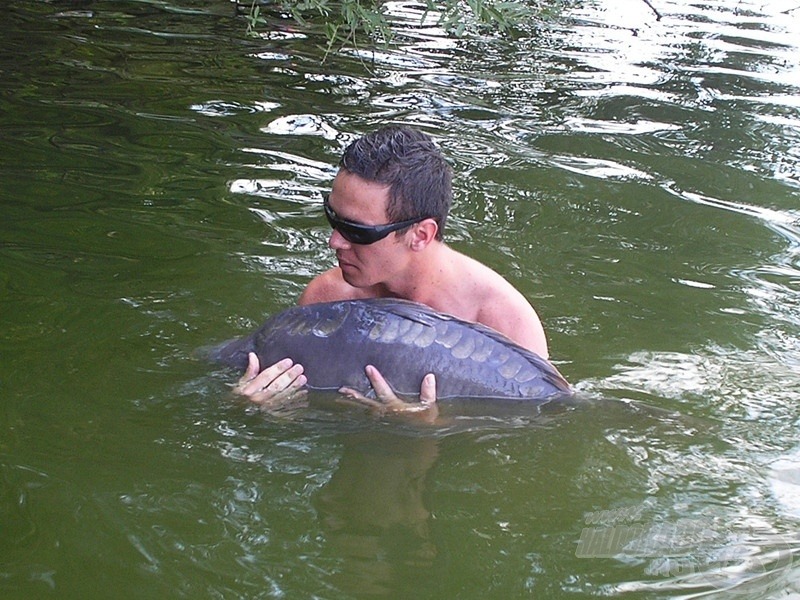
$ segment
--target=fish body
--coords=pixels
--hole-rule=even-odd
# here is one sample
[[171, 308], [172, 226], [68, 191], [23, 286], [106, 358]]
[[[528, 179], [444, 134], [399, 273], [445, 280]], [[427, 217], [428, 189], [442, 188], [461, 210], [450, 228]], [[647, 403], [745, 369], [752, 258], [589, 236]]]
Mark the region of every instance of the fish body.
[[364, 371], [366, 365], [373, 365], [381, 372], [397, 394], [403, 396], [418, 396], [423, 377], [428, 373], [436, 374], [437, 399], [512, 399], [542, 401], [572, 394], [569, 384], [551, 363], [490, 328], [435, 311], [425, 305], [403, 300], [382, 298], [323, 303], [292, 307], [271, 317], [252, 335], [223, 344], [211, 351], [211, 360], [244, 370], [247, 365], [249, 352], [256, 352], [263, 368], [287, 357], [304, 366], [308, 389], [335, 391], [345, 385], [368, 395], [372, 390]]

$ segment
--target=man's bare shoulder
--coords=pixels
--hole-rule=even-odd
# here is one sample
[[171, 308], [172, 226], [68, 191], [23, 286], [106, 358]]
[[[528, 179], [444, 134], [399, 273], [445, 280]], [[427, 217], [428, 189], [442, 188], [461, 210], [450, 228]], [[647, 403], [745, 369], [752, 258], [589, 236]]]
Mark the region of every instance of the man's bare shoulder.
[[461, 281], [468, 282], [468, 292], [473, 301], [479, 305], [500, 303], [505, 304], [504, 300], [518, 302], [522, 297], [516, 288], [502, 276], [490, 267], [479, 261], [464, 254], [456, 252], [455, 259], [458, 266], [456, 271], [460, 276]]
[[534, 308], [521, 292], [502, 276], [488, 266], [468, 256], [461, 254], [458, 259], [461, 263], [462, 271], [468, 275], [470, 289], [464, 296], [471, 298], [477, 313], [474, 319], [503, 333], [513, 340], [547, 358], [548, 352], [546, 337], [539, 317]]
[[323, 302], [331, 302], [335, 301], [367, 298], [371, 296], [360, 289], [352, 286], [345, 281], [339, 267], [334, 267], [315, 277], [307, 286], [298, 301], [298, 305], [304, 305]]

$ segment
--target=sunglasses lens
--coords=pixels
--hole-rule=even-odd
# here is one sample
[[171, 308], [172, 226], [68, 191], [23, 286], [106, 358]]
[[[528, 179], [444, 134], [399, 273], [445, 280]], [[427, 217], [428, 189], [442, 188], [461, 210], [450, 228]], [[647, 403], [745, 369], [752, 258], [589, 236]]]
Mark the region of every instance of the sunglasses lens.
[[375, 242], [386, 236], [389, 232], [382, 232], [371, 226], [364, 226], [339, 219], [327, 203], [327, 200], [324, 205], [325, 213], [327, 219], [331, 227], [340, 233], [344, 239], [351, 243], [362, 245], [367, 245]]
[[346, 223], [338, 222], [334, 227], [347, 241], [353, 243], [361, 245], [365, 245], [373, 243], [386, 236], [370, 228], [366, 227], [362, 228], [352, 224]]

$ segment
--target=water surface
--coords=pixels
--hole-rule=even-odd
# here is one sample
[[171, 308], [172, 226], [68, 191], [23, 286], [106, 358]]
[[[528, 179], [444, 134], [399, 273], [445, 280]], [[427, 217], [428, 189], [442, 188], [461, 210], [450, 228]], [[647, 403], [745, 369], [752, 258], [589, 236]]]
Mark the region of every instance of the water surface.
[[[276, 16], [252, 39], [230, 3], [206, 1], [10, 1], [0, 28], [0, 291], [0, 591], [3, 597], [159, 597], [334, 598], [371, 596], [444, 598], [697, 597], [785, 598], [798, 592], [800, 333], [800, 15], [791, 2], [655, 1], [661, 20], [641, 1], [571, 3], [507, 37], [450, 40], [430, 22], [419, 26], [414, 4], [389, 3], [399, 34], [393, 47], [325, 54], [322, 34]], [[447, 234], [450, 245], [487, 263], [513, 282], [534, 304], [545, 322], [554, 361], [579, 390], [581, 403], [563, 408], [447, 406], [448, 422], [433, 429], [382, 419], [325, 401], [275, 417], [260, 414], [229, 395], [236, 374], [211, 368], [195, 357], [196, 348], [247, 331], [281, 308], [292, 305], [310, 278], [333, 264], [320, 198], [329, 189], [342, 148], [362, 133], [391, 122], [415, 125], [433, 136], [455, 168], [455, 206]]]

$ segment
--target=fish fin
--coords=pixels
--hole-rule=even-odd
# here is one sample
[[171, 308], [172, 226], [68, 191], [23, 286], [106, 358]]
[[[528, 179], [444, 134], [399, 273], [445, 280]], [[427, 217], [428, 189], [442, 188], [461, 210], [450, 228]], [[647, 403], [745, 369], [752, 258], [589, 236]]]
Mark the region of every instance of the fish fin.
[[394, 298], [377, 298], [364, 300], [365, 304], [380, 306], [381, 309], [400, 317], [406, 319], [428, 326], [435, 326], [435, 322], [445, 319], [456, 319], [450, 315], [439, 313], [426, 305], [412, 301]]

